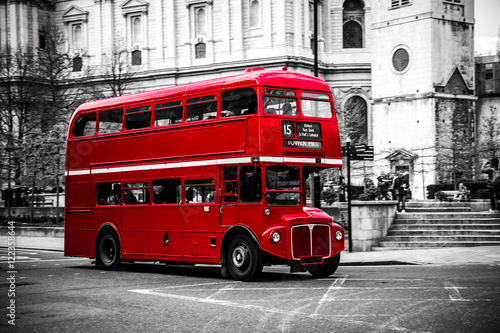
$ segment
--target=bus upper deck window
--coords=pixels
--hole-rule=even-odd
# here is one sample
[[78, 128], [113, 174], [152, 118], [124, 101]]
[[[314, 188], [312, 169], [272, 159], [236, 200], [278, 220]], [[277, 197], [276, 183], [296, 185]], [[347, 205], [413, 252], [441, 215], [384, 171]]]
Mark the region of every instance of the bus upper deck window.
[[202, 120], [211, 119], [215, 118], [217, 114], [217, 104], [216, 95], [209, 95], [211, 96], [206, 96], [188, 99], [187, 101], [186, 114], [186, 121], [189, 122]]
[[295, 97], [295, 92], [293, 91], [273, 89], [264, 89], [263, 103], [265, 112], [268, 114], [273, 114], [289, 116], [297, 116], [297, 100]]
[[94, 135], [95, 134], [96, 126], [96, 113], [93, 113], [89, 114], [84, 114], [79, 116], [75, 122], [73, 133], [73, 137], [79, 137], [83, 136]]
[[169, 102], [155, 105], [155, 111], [154, 115], [155, 119], [154, 124], [156, 126], [163, 126], [182, 123], [183, 110], [181, 101], [177, 101], [173, 102]]
[[254, 90], [250, 88], [245, 88], [236, 90], [226, 91], [222, 93], [221, 112], [221, 117], [228, 117], [244, 115], [255, 114], [257, 106], [257, 96]]
[[302, 95], [301, 105], [302, 113], [305, 116], [311, 117], [328, 118], [332, 118], [332, 111], [330, 99], [330, 96], [326, 94], [310, 93], [303, 92]]
[[125, 110], [125, 118], [126, 123], [125, 124], [126, 130], [138, 129], [142, 128], [146, 128], [150, 127], [151, 121], [151, 106], [143, 106], [129, 109]]
[[123, 116], [123, 109], [115, 109], [117, 110], [104, 111], [99, 113], [99, 126], [98, 133], [101, 134], [109, 133], [120, 132], [122, 128]]

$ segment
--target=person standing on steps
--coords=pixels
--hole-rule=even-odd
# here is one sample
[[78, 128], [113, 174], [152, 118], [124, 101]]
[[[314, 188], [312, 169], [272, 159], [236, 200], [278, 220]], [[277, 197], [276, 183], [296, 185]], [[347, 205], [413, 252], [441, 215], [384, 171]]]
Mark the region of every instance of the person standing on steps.
[[500, 176], [499, 163], [499, 159], [495, 157], [483, 164], [481, 171], [483, 173], [487, 173], [489, 181], [488, 182], [487, 187], [489, 191], [490, 201], [490, 212], [498, 212], [499, 208], [498, 202], [500, 189]]
[[399, 172], [394, 182], [394, 187], [397, 195], [398, 201], [397, 209], [399, 213], [400, 212], [405, 213], [405, 206], [406, 198], [409, 187], [409, 177], [408, 173]]

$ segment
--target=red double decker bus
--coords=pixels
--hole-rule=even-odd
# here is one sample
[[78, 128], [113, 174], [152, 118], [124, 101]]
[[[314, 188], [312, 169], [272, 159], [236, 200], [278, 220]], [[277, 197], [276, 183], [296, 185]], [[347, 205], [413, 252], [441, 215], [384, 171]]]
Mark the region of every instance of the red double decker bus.
[[344, 230], [328, 215], [319, 209], [306, 206], [306, 180], [311, 173], [326, 168], [342, 166], [341, 151], [337, 121], [329, 86], [319, 78], [283, 70], [268, 70], [253, 68], [242, 74], [85, 103], [74, 112], [68, 132], [66, 156], [65, 255], [94, 258], [97, 264], [107, 269], [116, 269], [122, 262], [147, 261], [187, 264], [221, 264], [223, 276], [231, 275], [236, 280], [251, 280], [260, 273], [264, 265], [283, 264], [302, 266], [315, 276], [329, 276], [337, 269], [344, 244]]

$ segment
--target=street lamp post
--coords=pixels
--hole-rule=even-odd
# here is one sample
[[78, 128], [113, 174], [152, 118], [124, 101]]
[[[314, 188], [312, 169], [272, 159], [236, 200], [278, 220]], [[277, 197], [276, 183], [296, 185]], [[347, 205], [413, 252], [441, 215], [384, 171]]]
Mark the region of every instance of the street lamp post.
[[350, 138], [347, 138], [346, 141], [347, 159], [346, 157], [347, 163], [347, 192], [348, 226], [348, 234], [349, 252], [352, 252], [352, 218], [351, 195], [351, 184], [350, 165], [351, 155], [350, 148], [351, 142]]

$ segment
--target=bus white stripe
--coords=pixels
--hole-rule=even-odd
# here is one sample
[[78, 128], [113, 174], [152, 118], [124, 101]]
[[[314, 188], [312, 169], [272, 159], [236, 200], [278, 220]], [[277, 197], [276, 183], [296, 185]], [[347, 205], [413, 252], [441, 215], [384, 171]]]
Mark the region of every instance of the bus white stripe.
[[[196, 161], [190, 161], [170, 163], [162, 163], [142, 165], [120, 167], [102, 168], [98, 168], [78, 170], [66, 171], [65, 175], [70, 176], [94, 174], [99, 174], [136, 171], [143, 171], [169, 169], [183, 167], [211, 166], [215, 165], [232, 164], [251, 163], [251, 157], [242, 157], [238, 158], [232, 158], [208, 160]], [[281, 157], [265, 156], [260, 157], [260, 161], [264, 162], [279, 163], [316, 163], [316, 158]], [[325, 159], [321, 158], [321, 164], [335, 164], [342, 165], [342, 159]]]

